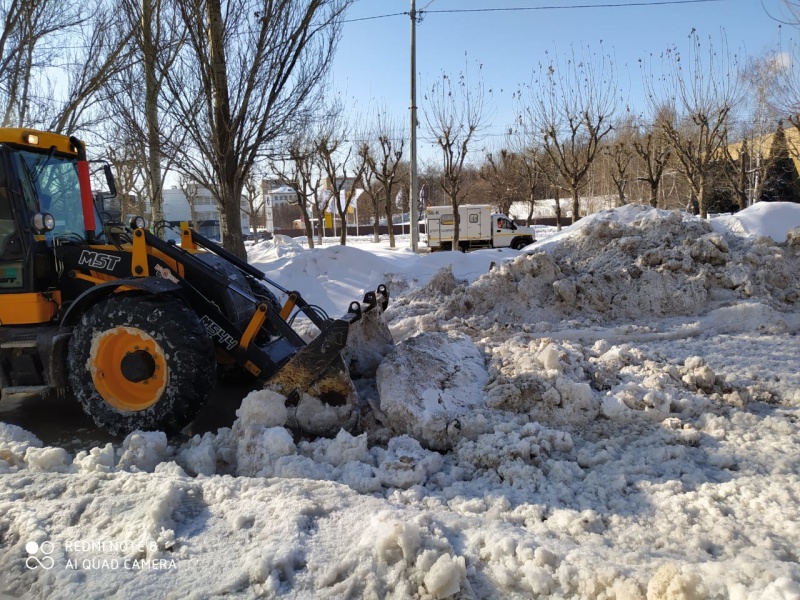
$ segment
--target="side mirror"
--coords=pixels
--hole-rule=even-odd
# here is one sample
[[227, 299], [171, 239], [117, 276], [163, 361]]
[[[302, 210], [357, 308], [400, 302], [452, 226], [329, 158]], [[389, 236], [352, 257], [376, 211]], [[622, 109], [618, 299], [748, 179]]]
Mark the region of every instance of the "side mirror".
[[110, 194], [107, 198], [113, 198], [117, 196], [117, 191], [113, 174], [110, 165], [106, 163], [103, 165], [103, 169]]

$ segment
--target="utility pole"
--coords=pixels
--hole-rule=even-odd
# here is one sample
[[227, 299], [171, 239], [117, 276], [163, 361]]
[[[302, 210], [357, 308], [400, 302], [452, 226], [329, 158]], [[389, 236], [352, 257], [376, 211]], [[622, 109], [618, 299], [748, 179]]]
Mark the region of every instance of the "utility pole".
[[411, 38], [410, 67], [411, 73], [410, 88], [411, 92], [410, 103], [410, 170], [411, 186], [409, 198], [410, 214], [411, 250], [417, 253], [419, 232], [417, 162], [417, 136], [416, 75], [416, 17], [415, 0], [411, 0], [410, 18], [411, 22]]

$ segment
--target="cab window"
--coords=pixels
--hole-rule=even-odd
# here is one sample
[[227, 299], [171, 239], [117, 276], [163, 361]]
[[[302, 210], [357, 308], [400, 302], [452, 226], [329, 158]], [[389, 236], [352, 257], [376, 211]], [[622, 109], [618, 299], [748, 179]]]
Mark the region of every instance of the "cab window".
[[55, 222], [55, 229], [47, 235], [48, 242], [55, 235], [70, 233], [83, 234], [84, 230], [83, 210], [76, 164], [74, 159], [30, 152], [22, 151], [18, 153], [20, 164], [20, 176], [26, 205], [31, 216], [37, 212], [46, 212], [53, 215]]

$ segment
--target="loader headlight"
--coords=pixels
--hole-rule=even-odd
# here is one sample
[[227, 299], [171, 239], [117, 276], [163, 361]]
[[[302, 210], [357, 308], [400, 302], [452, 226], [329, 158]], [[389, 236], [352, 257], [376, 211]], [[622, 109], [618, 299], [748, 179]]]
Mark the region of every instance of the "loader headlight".
[[136, 216], [131, 219], [130, 224], [130, 229], [146, 229], [146, 220], [141, 216]]
[[49, 213], [38, 213], [33, 216], [32, 225], [37, 234], [43, 234], [53, 230], [55, 226], [55, 218]]

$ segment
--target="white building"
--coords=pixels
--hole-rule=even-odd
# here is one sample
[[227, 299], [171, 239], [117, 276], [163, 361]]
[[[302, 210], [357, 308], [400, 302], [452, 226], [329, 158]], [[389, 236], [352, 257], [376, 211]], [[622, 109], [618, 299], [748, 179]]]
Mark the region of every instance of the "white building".
[[[163, 191], [163, 205], [164, 219], [172, 225], [178, 226], [182, 221], [189, 222], [199, 234], [212, 239], [221, 240], [220, 219], [220, 212], [216, 201], [208, 190], [198, 187], [193, 192], [194, 211], [196, 216], [196, 224], [192, 218], [192, 213], [189, 201], [184, 193], [180, 188], [174, 186]], [[250, 230], [250, 220], [247, 211], [247, 202], [242, 197], [241, 225], [243, 234], [248, 234]]]
[[273, 180], [262, 180], [261, 187], [265, 217], [266, 230], [271, 233], [274, 232], [274, 228], [273, 207], [298, 203], [298, 195], [296, 191], [290, 187], [282, 184]]
[[274, 181], [264, 180], [262, 183], [262, 194], [265, 200], [265, 205], [277, 206], [283, 204], [296, 204], [298, 201], [298, 196], [295, 190], [288, 186], [276, 184]]

